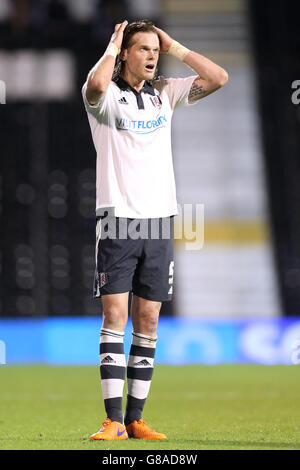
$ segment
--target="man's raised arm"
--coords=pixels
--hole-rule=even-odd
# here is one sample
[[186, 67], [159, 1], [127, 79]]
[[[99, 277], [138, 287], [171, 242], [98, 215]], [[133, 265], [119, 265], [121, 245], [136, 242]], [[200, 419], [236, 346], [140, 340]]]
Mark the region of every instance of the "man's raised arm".
[[88, 75], [87, 82], [86, 96], [88, 101], [91, 105], [97, 104], [106, 91], [112, 78], [115, 64], [115, 59], [120, 51], [124, 30], [128, 22], [124, 20], [124, 22], [115, 26], [115, 30], [112, 36], [109, 44], [104, 54], [91, 70]]
[[192, 68], [199, 76], [195, 79], [191, 87], [189, 94], [189, 102], [192, 103], [212, 93], [225, 85], [228, 80], [228, 75], [225, 70], [205, 57], [197, 53], [186, 48], [176, 41], [174, 40], [162, 30], [156, 27], [161, 43], [160, 52], [168, 52], [181, 60]]

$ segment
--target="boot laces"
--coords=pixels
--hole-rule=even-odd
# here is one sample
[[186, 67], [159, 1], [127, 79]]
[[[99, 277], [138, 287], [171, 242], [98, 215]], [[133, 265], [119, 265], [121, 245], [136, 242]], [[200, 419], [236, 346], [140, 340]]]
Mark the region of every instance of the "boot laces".
[[102, 428], [106, 428], [111, 422], [111, 421], [108, 417], [102, 424]]
[[138, 424], [145, 426], [147, 426], [146, 422], [141, 418], [138, 422]]

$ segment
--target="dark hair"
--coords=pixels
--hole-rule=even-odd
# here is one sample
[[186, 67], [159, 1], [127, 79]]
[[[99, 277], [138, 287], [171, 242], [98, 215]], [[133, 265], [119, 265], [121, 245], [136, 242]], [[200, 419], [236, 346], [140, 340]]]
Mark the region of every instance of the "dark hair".
[[[113, 81], [117, 81], [121, 75], [124, 68], [124, 61], [121, 60], [120, 57], [121, 52], [125, 49], [128, 49], [133, 43], [133, 36], [137, 33], [142, 32], [149, 33], [149, 32], [157, 34], [157, 32], [154, 26], [153, 22], [145, 19], [134, 22], [127, 25], [124, 31], [122, 43], [120, 53], [117, 58], [112, 78]], [[157, 71], [156, 69], [154, 79], [157, 75]]]

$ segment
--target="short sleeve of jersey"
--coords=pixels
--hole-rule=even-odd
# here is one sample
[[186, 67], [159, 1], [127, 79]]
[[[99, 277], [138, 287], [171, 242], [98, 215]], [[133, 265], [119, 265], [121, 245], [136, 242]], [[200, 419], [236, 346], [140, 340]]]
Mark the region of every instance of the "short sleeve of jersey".
[[191, 87], [194, 81], [197, 77], [197, 75], [193, 75], [185, 78], [165, 78], [161, 77], [162, 82], [161, 85], [164, 90], [169, 98], [170, 104], [172, 109], [182, 106], [186, 106], [194, 103], [189, 103], [188, 98]]
[[87, 82], [85, 82], [82, 88], [82, 95], [85, 107], [87, 112], [91, 113], [95, 117], [105, 113], [107, 106], [109, 98], [110, 92], [110, 85], [108, 88], [106, 92], [103, 96], [99, 101], [99, 102], [94, 105], [91, 105], [88, 101], [86, 96]]

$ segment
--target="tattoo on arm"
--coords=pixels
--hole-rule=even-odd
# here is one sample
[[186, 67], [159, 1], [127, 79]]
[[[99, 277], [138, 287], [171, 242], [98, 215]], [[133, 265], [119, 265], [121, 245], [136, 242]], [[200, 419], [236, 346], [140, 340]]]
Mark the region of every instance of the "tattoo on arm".
[[188, 97], [189, 101], [194, 101], [202, 97], [206, 92], [206, 91], [203, 87], [199, 82], [200, 80], [197, 78], [196, 78], [193, 83], [190, 90], [189, 95]]

